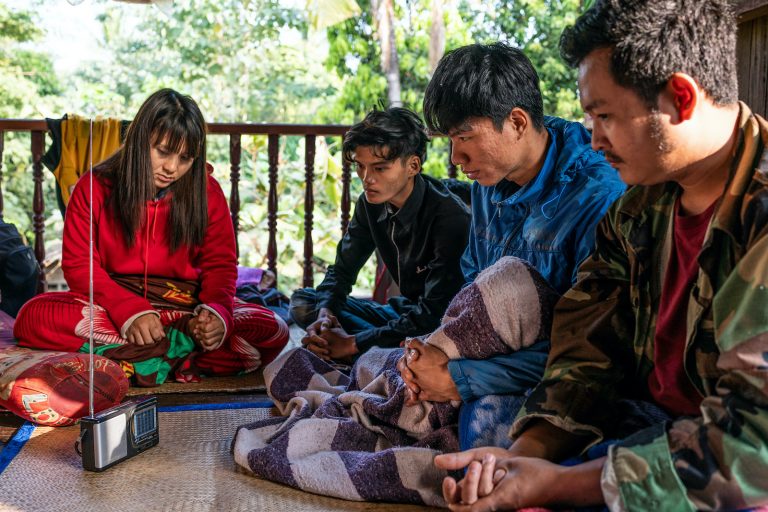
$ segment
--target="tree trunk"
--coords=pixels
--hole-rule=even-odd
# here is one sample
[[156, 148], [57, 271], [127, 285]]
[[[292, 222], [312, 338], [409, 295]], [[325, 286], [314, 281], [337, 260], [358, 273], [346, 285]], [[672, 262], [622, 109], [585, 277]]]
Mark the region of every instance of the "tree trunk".
[[399, 61], [396, 43], [394, 20], [394, 8], [392, 0], [372, 0], [371, 5], [373, 10], [375, 23], [381, 50], [381, 67], [387, 81], [388, 106], [402, 106], [400, 74], [399, 73]]
[[445, 26], [443, 14], [443, 6], [444, 0], [431, 0], [431, 20], [430, 31], [429, 56], [429, 63], [430, 75], [432, 75], [445, 52]]

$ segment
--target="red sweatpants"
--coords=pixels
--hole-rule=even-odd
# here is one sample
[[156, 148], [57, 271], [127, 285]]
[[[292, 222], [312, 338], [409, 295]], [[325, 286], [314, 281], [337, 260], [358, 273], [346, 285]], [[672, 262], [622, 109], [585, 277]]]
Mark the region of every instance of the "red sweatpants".
[[[234, 309], [234, 330], [220, 347], [212, 351], [197, 354], [193, 362], [204, 375], [229, 375], [252, 371], [272, 361], [288, 342], [289, 333], [286, 323], [269, 309], [236, 299]], [[14, 335], [19, 341], [19, 345], [38, 349], [77, 352], [89, 338], [89, 309], [87, 297], [70, 292], [49, 292], [35, 297], [26, 303], [20, 310], [14, 326]], [[128, 344], [127, 340], [123, 339], [103, 308], [94, 304], [94, 344]], [[169, 325], [189, 312], [168, 308], [158, 308], [162, 325]]]

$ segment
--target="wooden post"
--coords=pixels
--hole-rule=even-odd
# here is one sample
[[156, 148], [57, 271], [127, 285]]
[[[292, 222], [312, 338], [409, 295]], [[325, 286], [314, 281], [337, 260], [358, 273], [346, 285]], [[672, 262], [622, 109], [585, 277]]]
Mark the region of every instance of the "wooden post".
[[351, 167], [350, 162], [345, 159], [342, 151], [342, 186], [341, 209], [341, 225], [342, 237], [346, 234], [350, 219], [351, 202], [350, 193]]
[[2, 179], [3, 177], [2, 173], [2, 169], [4, 149], [4, 131], [0, 130], [0, 217], [2, 217], [4, 210], [4, 204], [2, 188]]
[[304, 223], [305, 229], [304, 240], [303, 287], [313, 287], [313, 271], [312, 267], [313, 251], [312, 229], [313, 225], [313, 215], [314, 201], [313, 192], [315, 150], [316, 135], [305, 135], [305, 202]]
[[277, 254], [277, 245], [276, 241], [278, 201], [277, 192], [278, 168], [279, 142], [279, 135], [271, 133], [268, 137], [268, 154], [269, 168], [268, 172], [269, 180], [268, 207], [268, 234], [267, 265], [268, 269], [274, 273], [277, 281], [277, 270], [276, 266]]
[[[41, 160], [45, 149], [45, 132], [41, 131], [31, 131], [31, 149], [33, 165], [34, 192], [33, 199], [33, 226], [35, 237], [35, 255], [41, 269], [44, 269], [45, 250], [44, 239], [44, 200], [42, 184], [43, 180], [43, 172]], [[44, 272], [41, 271], [38, 287], [38, 293], [42, 293], [48, 290]]]
[[234, 229], [236, 246], [236, 252], [239, 261], [239, 243], [238, 239], [239, 229], [239, 214], [241, 206], [240, 203], [239, 188], [241, 156], [241, 133], [232, 133], [230, 136], [230, 175], [231, 186], [229, 203], [232, 221]]

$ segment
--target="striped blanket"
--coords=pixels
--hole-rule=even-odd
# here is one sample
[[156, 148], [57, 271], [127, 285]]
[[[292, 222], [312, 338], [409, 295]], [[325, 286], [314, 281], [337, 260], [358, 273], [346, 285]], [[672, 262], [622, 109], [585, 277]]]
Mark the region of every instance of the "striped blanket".
[[[375, 347], [357, 360], [349, 377], [307, 350], [297, 349], [287, 352], [264, 369], [264, 376], [268, 391], [283, 416], [240, 426], [233, 441], [233, 452], [236, 462], [261, 477], [314, 493], [359, 501], [382, 501], [444, 506], [440, 488], [445, 472], [434, 467], [432, 458], [441, 452], [458, 450], [457, 428], [458, 404], [423, 402], [405, 406], [406, 388], [396, 368], [403, 349], [381, 349]], [[551, 314], [557, 295], [539, 274], [523, 260], [506, 257], [481, 273], [473, 283], [459, 292], [450, 304], [440, 327], [424, 340], [442, 349], [450, 358], [483, 358], [519, 350], [549, 336]]]

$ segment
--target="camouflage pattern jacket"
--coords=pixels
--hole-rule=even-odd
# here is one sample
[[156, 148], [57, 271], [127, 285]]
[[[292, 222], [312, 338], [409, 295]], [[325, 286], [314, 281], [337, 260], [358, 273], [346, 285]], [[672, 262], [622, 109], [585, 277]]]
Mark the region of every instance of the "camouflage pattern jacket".
[[[740, 103], [740, 138], [726, 191], [717, 205], [698, 259], [700, 271], [690, 296], [686, 326], [685, 369], [690, 379], [703, 396], [700, 417], [682, 419], [638, 432], [610, 449], [601, 481], [605, 500], [613, 510], [684, 510], [741, 509], [768, 503], [768, 149], [768, 123]], [[532, 393], [512, 426], [510, 436], [516, 437], [532, 418], [542, 418], [567, 431], [588, 436], [592, 444], [599, 442], [610, 427], [615, 401], [621, 398], [649, 398], [647, 380], [653, 366], [655, 324], [671, 240], [673, 207], [681, 188], [672, 182], [658, 185], [633, 187], [611, 208], [598, 227], [595, 253], [580, 266], [578, 280], [557, 305], [552, 336], [552, 348], [543, 380]]]

